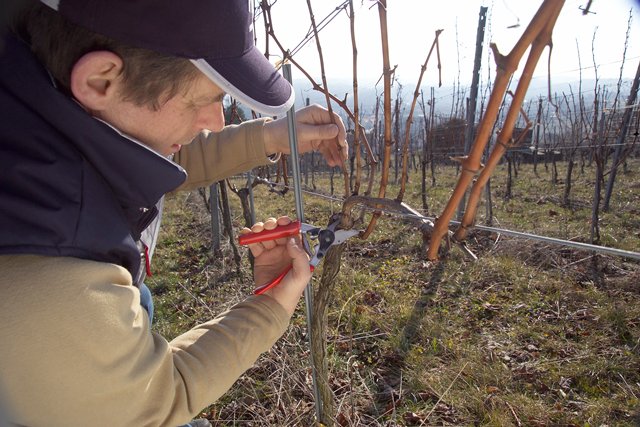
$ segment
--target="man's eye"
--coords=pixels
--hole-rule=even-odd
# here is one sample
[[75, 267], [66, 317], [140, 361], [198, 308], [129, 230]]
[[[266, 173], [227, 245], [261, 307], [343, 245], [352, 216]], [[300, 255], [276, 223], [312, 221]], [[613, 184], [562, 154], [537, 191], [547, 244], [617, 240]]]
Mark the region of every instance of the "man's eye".
[[197, 102], [194, 102], [190, 103], [190, 108], [197, 109], [205, 108], [209, 106], [214, 105], [214, 102], [212, 101], [201, 101]]

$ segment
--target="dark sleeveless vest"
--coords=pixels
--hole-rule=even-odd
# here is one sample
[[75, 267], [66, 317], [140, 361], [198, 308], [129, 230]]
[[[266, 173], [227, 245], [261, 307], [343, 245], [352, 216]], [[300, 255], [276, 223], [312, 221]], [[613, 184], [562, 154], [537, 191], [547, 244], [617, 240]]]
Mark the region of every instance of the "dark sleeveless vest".
[[141, 144], [126, 137], [108, 125], [88, 115], [78, 103], [58, 91], [48, 73], [34, 57], [26, 44], [11, 35], [5, 35], [0, 53], [0, 254], [34, 254], [75, 257], [121, 265], [130, 271], [135, 281], [140, 276], [141, 254], [137, 244], [141, 233], [157, 214], [156, 203], [164, 194], [177, 188], [187, 177], [182, 168]]

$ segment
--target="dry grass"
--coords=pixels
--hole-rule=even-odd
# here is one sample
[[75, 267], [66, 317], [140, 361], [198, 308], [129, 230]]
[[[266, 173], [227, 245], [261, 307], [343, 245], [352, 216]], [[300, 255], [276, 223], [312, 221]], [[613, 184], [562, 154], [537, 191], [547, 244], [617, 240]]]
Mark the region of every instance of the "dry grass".
[[[366, 241], [352, 241], [345, 251], [336, 294], [329, 311], [328, 364], [338, 412], [336, 423], [343, 426], [448, 425], [519, 426], [631, 426], [640, 423], [640, 268], [639, 262], [486, 233], [473, 233], [468, 242], [480, 261], [471, 262], [455, 249], [440, 264], [425, 263], [422, 243], [409, 226], [395, 218], [382, 217], [375, 233]], [[154, 263], [156, 273], [150, 284], [156, 296], [157, 322], [154, 327], [169, 338], [237, 302], [250, 292], [251, 280], [247, 257], [237, 266], [226, 243], [221, 258], [211, 255], [209, 216], [198, 193], [172, 195], [168, 200], [161, 239]], [[216, 426], [312, 426], [314, 418], [306, 327], [302, 303], [286, 335], [245, 374], [224, 397], [203, 413]], [[523, 165], [513, 188], [514, 197], [506, 202], [500, 197], [505, 178], [501, 169], [493, 180], [496, 225], [537, 234], [588, 241], [592, 184], [590, 168], [576, 178], [571, 207], [560, 206], [563, 185], [550, 182], [542, 165], [537, 179], [528, 165]], [[619, 178], [611, 212], [602, 215], [603, 244], [634, 251], [640, 250], [640, 160], [630, 163], [630, 173]], [[257, 217], [293, 212], [295, 204], [291, 193], [280, 198], [260, 187], [256, 188]], [[428, 189], [434, 215], [442, 208], [455, 178], [453, 168], [438, 170], [438, 186]], [[307, 196], [305, 210], [308, 222], [326, 222], [333, 207], [325, 200]], [[418, 175], [405, 199], [413, 206], [420, 207]], [[234, 200], [234, 226], [242, 226], [242, 215]]]

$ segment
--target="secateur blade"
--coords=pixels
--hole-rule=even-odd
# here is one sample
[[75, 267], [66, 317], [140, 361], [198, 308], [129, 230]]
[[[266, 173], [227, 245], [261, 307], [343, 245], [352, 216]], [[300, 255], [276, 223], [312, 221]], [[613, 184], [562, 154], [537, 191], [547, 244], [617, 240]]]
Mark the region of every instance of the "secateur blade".
[[340, 218], [332, 222], [327, 228], [319, 230], [317, 236], [318, 243], [315, 245], [313, 254], [310, 253], [310, 265], [315, 268], [328, 251], [331, 246], [341, 244], [349, 238], [359, 234], [361, 232], [357, 230], [339, 230], [335, 231], [335, 228], [340, 224]]

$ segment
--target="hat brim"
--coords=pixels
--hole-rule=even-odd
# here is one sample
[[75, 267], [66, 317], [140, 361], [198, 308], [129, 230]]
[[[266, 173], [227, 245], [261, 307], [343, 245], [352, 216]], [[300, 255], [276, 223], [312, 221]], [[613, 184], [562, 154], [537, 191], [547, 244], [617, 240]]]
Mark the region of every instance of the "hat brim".
[[292, 87], [257, 48], [253, 47], [237, 58], [217, 59], [210, 59], [204, 58], [191, 60], [194, 65], [224, 91], [246, 106], [260, 113], [277, 116], [285, 113], [293, 106], [295, 95]]

